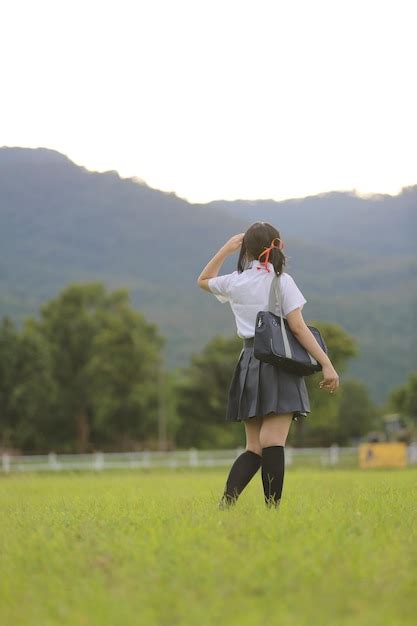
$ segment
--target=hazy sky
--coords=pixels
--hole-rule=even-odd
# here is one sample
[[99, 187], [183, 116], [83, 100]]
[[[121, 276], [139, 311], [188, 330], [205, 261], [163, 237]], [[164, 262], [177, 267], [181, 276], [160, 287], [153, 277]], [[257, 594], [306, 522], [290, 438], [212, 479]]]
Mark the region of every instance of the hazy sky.
[[38, 0], [1, 2], [0, 41], [1, 64], [0, 145], [53, 148], [67, 154], [74, 162], [95, 170], [117, 170], [123, 176], [136, 176], [151, 185], [197, 202], [223, 198], [290, 198], [337, 189], [397, 193], [402, 186], [417, 184], [416, 0], [252, 0], [114, 0]]

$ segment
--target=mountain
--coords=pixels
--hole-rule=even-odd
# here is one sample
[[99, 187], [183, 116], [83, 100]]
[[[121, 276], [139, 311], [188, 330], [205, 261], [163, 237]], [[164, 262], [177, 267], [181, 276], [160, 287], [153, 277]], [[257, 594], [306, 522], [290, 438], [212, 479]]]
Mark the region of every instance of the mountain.
[[[214, 333], [235, 333], [235, 327], [229, 305], [223, 305], [196, 285], [196, 277], [214, 253], [231, 235], [243, 231], [255, 220], [271, 221], [281, 232], [286, 242], [287, 267], [307, 299], [303, 312], [306, 320], [334, 321], [357, 337], [361, 352], [345, 374], [359, 377], [369, 388], [375, 401], [381, 402], [391, 387], [402, 383], [410, 370], [416, 369], [417, 266], [415, 237], [416, 229], [417, 186], [405, 188], [396, 196], [380, 195], [364, 198], [352, 192], [335, 192], [280, 202], [271, 200], [226, 202], [222, 201], [194, 205], [175, 195], [150, 188], [141, 180], [121, 178], [115, 171], [96, 173], [76, 165], [64, 155], [51, 149], [0, 148], [0, 317], [9, 314], [19, 325], [27, 314], [37, 315], [40, 304], [53, 297], [71, 281], [103, 280], [109, 288], [124, 287], [129, 288], [133, 304], [158, 325], [167, 338], [166, 357], [169, 366], [186, 364], [192, 352], [198, 351]], [[237, 259], [236, 254], [224, 264], [221, 273], [233, 272]]]
[[417, 197], [417, 186], [405, 187], [399, 195], [375, 194], [368, 197], [362, 197], [353, 192], [330, 192], [299, 199], [294, 199], [278, 202], [272, 200], [250, 201], [219, 201], [208, 203], [205, 207], [225, 210], [231, 214], [253, 221], [257, 219], [273, 222], [279, 219], [288, 236], [326, 245], [330, 242], [347, 253], [364, 252], [368, 251], [373, 256], [400, 255], [415, 254], [417, 250], [415, 240]]

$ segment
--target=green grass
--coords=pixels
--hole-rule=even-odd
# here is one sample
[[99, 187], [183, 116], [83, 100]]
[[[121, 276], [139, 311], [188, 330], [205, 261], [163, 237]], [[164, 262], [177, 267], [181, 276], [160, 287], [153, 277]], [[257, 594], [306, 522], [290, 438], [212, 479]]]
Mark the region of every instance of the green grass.
[[220, 511], [216, 508], [228, 470], [129, 471], [49, 475], [12, 475], [0, 477], [0, 626], [67, 626], [240, 625], [310, 625], [395, 626], [416, 624], [417, 524], [417, 468], [402, 470], [287, 470], [280, 510], [264, 509], [259, 471], [232, 510]]

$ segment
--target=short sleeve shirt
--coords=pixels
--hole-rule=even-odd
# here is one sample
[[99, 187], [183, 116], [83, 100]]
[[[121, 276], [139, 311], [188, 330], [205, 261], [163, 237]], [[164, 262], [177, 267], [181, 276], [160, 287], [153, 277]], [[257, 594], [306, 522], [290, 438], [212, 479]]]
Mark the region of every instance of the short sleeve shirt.
[[[274, 268], [271, 262], [267, 264], [271, 271], [267, 272], [260, 260], [254, 259], [243, 272], [234, 271], [230, 274], [209, 278], [208, 287], [220, 302], [224, 303], [229, 302], [235, 318], [237, 333], [241, 338], [253, 337], [255, 333], [256, 316], [259, 311], [268, 309], [270, 288], [274, 273]], [[302, 309], [307, 301], [290, 274], [283, 272], [281, 276], [282, 306], [282, 314], [284, 318], [296, 308]]]

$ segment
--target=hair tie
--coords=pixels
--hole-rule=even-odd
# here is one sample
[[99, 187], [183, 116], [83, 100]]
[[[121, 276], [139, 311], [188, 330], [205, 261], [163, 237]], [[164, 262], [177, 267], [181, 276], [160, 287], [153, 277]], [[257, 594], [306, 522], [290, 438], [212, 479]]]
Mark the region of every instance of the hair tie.
[[[274, 241], [279, 240], [277, 241], [281, 241], [279, 237], [277, 237], [272, 240], [271, 245], [271, 246], [266, 248], [258, 257], [258, 259], [261, 263], [262, 265], [257, 267], [258, 271], [262, 267], [263, 267], [269, 272], [270, 270], [268, 266], [270, 254], [273, 248], [279, 248], [279, 243], [278, 245], [274, 245]], [[265, 255], [266, 255], [266, 257], [264, 261], [260, 261], [260, 258]]]

